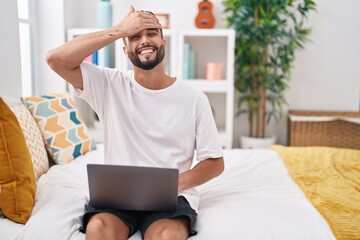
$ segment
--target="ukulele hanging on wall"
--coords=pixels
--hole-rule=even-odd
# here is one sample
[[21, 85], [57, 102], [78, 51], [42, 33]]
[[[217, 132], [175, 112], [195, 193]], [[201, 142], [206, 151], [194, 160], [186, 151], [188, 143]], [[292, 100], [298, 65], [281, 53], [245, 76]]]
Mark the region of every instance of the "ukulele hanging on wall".
[[215, 24], [215, 19], [212, 13], [213, 4], [208, 0], [202, 0], [198, 5], [198, 9], [199, 11], [196, 17], [195, 22], [196, 27], [201, 28], [213, 28]]

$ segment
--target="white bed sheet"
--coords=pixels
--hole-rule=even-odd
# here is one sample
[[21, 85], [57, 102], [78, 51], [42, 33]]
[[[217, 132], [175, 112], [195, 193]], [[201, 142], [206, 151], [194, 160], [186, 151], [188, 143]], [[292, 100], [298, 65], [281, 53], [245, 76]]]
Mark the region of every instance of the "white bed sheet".
[[[327, 223], [306, 198], [302, 192], [290, 177], [280, 157], [273, 150], [249, 150], [234, 149], [224, 150], [225, 158], [225, 170], [222, 175], [199, 187], [201, 197], [197, 224], [198, 234], [190, 239], [195, 240], [236, 240], [240, 239], [249, 240], [280, 240], [335, 239]], [[36, 200], [32, 215], [26, 225], [17, 224], [0, 217], [0, 240], [37, 240], [60, 239], [83, 240], [85, 235], [78, 231], [81, 225], [81, 217], [84, 211], [84, 206], [88, 200], [86, 163], [101, 163], [103, 159], [103, 145], [98, 144], [98, 149], [67, 164], [54, 166], [48, 172], [39, 179], [36, 194]], [[136, 233], [130, 240], [141, 240], [140, 234]]]

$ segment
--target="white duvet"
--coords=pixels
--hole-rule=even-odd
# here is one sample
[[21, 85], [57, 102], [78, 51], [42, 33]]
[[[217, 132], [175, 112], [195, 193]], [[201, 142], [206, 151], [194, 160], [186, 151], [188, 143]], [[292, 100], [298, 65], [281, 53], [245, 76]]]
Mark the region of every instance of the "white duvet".
[[[287, 240], [320, 240], [335, 239], [327, 223], [307, 199], [288, 174], [284, 164], [276, 152], [269, 150], [246, 150], [235, 149], [231, 150], [224, 150], [225, 164], [224, 174], [197, 188], [201, 195], [197, 226], [198, 234], [190, 239], [195, 240]], [[64, 240], [68, 239], [77, 240], [84, 239], [84, 234], [80, 233], [81, 219], [88, 196], [86, 163], [101, 163], [103, 159], [103, 146], [98, 144], [98, 149], [76, 159], [68, 164], [54, 166], [38, 180], [35, 205], [31, 217], [26, 225], [17, 224], [7, 219], [0, 217], [0, 240], [22, 239], [27, 240]], [[140, 234], [136, 233], [130, 240], [141, 240]]]

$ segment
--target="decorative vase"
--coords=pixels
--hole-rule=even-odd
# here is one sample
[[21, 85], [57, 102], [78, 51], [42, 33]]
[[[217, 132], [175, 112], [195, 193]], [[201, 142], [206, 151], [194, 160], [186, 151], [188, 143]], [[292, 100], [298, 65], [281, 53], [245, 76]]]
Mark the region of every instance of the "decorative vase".
[[[102, 28], [108, 28], [112, 26], [112, 5], [110, 1], [111, 0], [102, 0], [98, 3], [97, 10], [97, 27]], [[99, 50], [98, 55], [98, 65], [108, 67], [110, 67], [110, 48], [111, 47], [107, 46]]]
[[212, 62], [208, 62], [206, 65], [206, 70], [205, 79], [210, 80], [220, 80], [222, 79], [223, 71], [223, 64], [221, 63]]
[[242, 136], [240, 137], [241, 147], [241, 148], [248, 149], [256, 149], [260, 148], [265, 149], [269, 148], [276, 143], [276, 136], [274, 136], [267, 138], [258, 138]]

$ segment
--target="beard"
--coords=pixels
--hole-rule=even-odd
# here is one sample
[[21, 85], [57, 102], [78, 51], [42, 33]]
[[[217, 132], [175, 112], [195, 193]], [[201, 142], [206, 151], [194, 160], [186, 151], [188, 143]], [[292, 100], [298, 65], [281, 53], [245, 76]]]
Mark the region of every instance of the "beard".
[[161, 45], [159, 48], [155, 46], [151, 46], [155, 48], [156, 55], [154, 59], [150, 60], [151, 59], [144, 60], [146, 61], [141, 61], [136, 53], [134, 52], [129, 51], [128, 55], [130, 60], [132, 63], [134, 65], [144, 70], [150, 70], [154, 68], [160, 63], [163, 61], [165, 54], [165, 49], [164, 45]]

